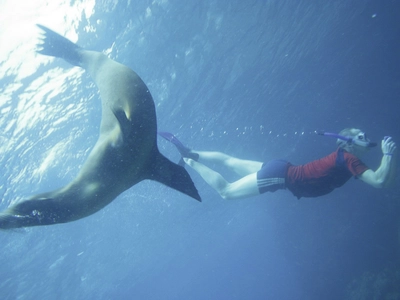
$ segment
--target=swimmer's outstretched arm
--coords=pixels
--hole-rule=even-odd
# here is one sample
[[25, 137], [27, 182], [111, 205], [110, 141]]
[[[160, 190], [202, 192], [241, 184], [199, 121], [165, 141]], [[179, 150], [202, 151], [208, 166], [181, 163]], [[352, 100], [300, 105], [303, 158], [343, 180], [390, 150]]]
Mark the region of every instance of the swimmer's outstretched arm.
[[[223, 199], [238, 199], [245, 198], [258, 195], [260, 194], [257, 183], [257, 172], [252, 173], [232, 183], [230, 183], [223, 178], [219, 173], [192, 159], [187, 158], [183, 158], [186, 163], [199, 173], [199, 174], [210, 186], [216, 190]], [[257, 171], [261, 168], [261, 163]], [[201, 159], [201, 153], [200, 156]]]
[[376, 188], [381, 188], [388, 187], [393, 181], [395, 177], [396, 169], [396, 144], [393, 142], [391, 137], [385, 137], [381, 144], [383, 155], [379, 168], [375, 171], [369, 169], [359, 176], [360, 179], [370, 185]]

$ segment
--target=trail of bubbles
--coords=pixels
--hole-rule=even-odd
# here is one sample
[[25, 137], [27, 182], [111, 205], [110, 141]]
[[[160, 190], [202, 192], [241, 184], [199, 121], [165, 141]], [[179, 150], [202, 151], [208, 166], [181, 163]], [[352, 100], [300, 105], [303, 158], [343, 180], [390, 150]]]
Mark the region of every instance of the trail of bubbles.
[[[275, 130], [266, 128], [262, 125], [258, 126], [249, 126], [239, 127], [228, 129], [212, 130], [206, 129], [203, 127], [199, 129], [199, 133], [203, 136], [213, 137], [224, 136], [236, 136], [236, 137], [248, 135], [253, 135], [269, 136], [272, 138], [297, 137], [307, 136], [316, 134], [316, 130], [305, 130], [283, 131]], [[194, 129], [192, 126], [190, 129]]]

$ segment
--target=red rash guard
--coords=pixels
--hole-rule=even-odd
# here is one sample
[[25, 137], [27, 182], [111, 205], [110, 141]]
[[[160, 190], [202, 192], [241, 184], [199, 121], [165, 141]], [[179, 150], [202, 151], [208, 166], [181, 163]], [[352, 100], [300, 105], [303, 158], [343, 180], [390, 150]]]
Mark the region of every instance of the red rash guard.
[[306, 197], [316, 197], [324, 195], [343, 185], [353, 176], [357, 177], [367, 170], [369, 169], [362, 161], [352, 154], [345, 151], [339, 148], [338, 150], [325, 157], [300, 166], [290, 165], [287, 172], [286, 186], [297, 198]]

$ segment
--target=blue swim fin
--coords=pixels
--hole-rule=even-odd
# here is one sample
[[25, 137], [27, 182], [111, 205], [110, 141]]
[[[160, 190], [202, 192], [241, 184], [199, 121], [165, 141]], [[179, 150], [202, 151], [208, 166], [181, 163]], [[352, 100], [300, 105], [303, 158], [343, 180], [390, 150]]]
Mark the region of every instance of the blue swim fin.
[[[190, 149], [185, 146], [172, 134], [168, 132], [158, 132], [158, 136], [159, 135], [173, 144], [174, 144], [180, 153], [182, 157], [189, 158], [194, 159], [192, 160], [198, 161], [199, 157], [199, 154], [195, 153], [193, 153]], [[178, 164], [180, 165], [184, 165], [185, 164], [183, 160], [184, 159], [181, 159]]]

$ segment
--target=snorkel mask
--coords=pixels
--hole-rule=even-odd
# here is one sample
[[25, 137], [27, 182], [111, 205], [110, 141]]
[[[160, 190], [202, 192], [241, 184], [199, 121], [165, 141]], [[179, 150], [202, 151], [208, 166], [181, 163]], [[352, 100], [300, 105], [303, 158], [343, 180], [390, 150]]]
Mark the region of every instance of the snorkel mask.
[[345, 142], [350, 145], [356, 145], [361, 146], [367, 148], [371, 148], [377, 146], [377, 142], [371, 142], [367, 137], [365, 133], [361, 132], [354, 137], [345, 136], [334, 133], [330, 133], [322, 131], [317, 131], [315, 132], [319, 135], [327, 136], [339, 139]]

